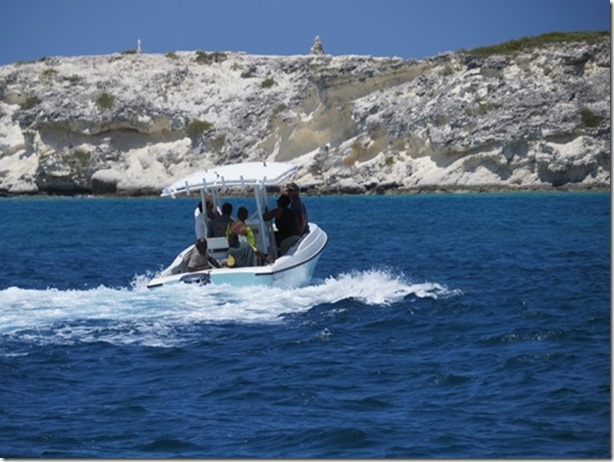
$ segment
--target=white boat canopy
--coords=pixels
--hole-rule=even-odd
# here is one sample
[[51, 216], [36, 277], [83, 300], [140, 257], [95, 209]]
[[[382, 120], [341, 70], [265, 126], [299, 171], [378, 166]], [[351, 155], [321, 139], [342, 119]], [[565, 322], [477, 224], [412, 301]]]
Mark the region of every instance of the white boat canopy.
[[236, 187], [240, 188], [253, 187], [280, 186], [298, 171], [298, 166], [290, 163], [274, 162], [245, 162], [240, 164], [213, 167], [197, 172], [177, 181], [163, 189], [161, 196], [168, 196], [173, 197], [177, 194], [195, 191]]

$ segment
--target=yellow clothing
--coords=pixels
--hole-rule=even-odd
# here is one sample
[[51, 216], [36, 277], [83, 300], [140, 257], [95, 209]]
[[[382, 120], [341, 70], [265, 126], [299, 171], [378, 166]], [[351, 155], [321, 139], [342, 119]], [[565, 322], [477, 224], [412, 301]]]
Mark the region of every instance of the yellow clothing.
[[246, 228], [246, 235], [237, 233], [238, 236], [245, 236], [250, 246], [256, 247], [255, 236], [251, 228], [242, 222], [241, 221], [237, 221], [228, 225], [226, 232], [227, 237], [234, 231], [235, 225], [239, 224]]

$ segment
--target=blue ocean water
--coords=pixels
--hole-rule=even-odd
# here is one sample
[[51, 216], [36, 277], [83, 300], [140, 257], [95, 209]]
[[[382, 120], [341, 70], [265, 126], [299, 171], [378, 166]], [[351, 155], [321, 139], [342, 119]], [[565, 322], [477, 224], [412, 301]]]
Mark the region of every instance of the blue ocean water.
[[217, 286], [146, 289], [145, 283], [193, 239], [193, 199], [0, 198], [0, 262], [0, 457], [85, 458], [89, 457], [410, 458], [611, 458], [610, 193], [517, 193], [396, 196], [303, 197], [311, 218], [327, 231], [330, 239], [311, 286], [292, 290]]

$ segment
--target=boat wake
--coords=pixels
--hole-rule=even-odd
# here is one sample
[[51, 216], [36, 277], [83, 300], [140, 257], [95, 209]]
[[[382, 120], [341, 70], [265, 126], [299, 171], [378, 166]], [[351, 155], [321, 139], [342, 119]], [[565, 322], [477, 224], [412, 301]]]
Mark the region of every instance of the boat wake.
[[304, 313], [317, 306], [347, 300], [356, 300], [364, 306], [388, 306], [410, 297], [435, 299], [457, 295], [459, 292], [435, 283], [413, 283], [402, 275], [393, 275], [391, 271], [378, 269], [366, 271], [346, 273], [318, 281], [307, 287], [289, 290], [265, 287], [236, 287], [225, 285], [177, 285], [150, 290], [145, 287], [150, 277], [145, 275], [135, 277], [130, 288], [110, 288], [102, 286], [88, 290], [33, 290], [14, 287], [0, 291], [0, 338], [30, 339], [36, 342], [66, 343], [96, 341], [124, 344], [138, 343], [153, 346], [169, 346], [169, 337], [181, 337], [181, 332], [199, 323], [284, 323], [284, 316]]

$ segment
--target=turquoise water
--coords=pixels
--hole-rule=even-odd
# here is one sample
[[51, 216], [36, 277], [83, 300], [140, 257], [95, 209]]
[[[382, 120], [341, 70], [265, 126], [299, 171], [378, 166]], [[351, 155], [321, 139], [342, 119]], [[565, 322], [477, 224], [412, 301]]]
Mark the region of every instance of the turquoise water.
[[361, 458], [611, 457], [610, 346], [610, 196], [606, 193], [520, 193], [399, 196], [304, 197], [311, 219], [328, 232], [330, 240], [310, 286], [289, 291], [261, 288], [236, 289], [228, 286], [186, 286], [147, 291], [146, 282], [192, 240], [194, 199], [0, 198], [1, 232], [0, 320], [0, 457], [143, 457], [147, 458], [212, 457], [346, 457]]

